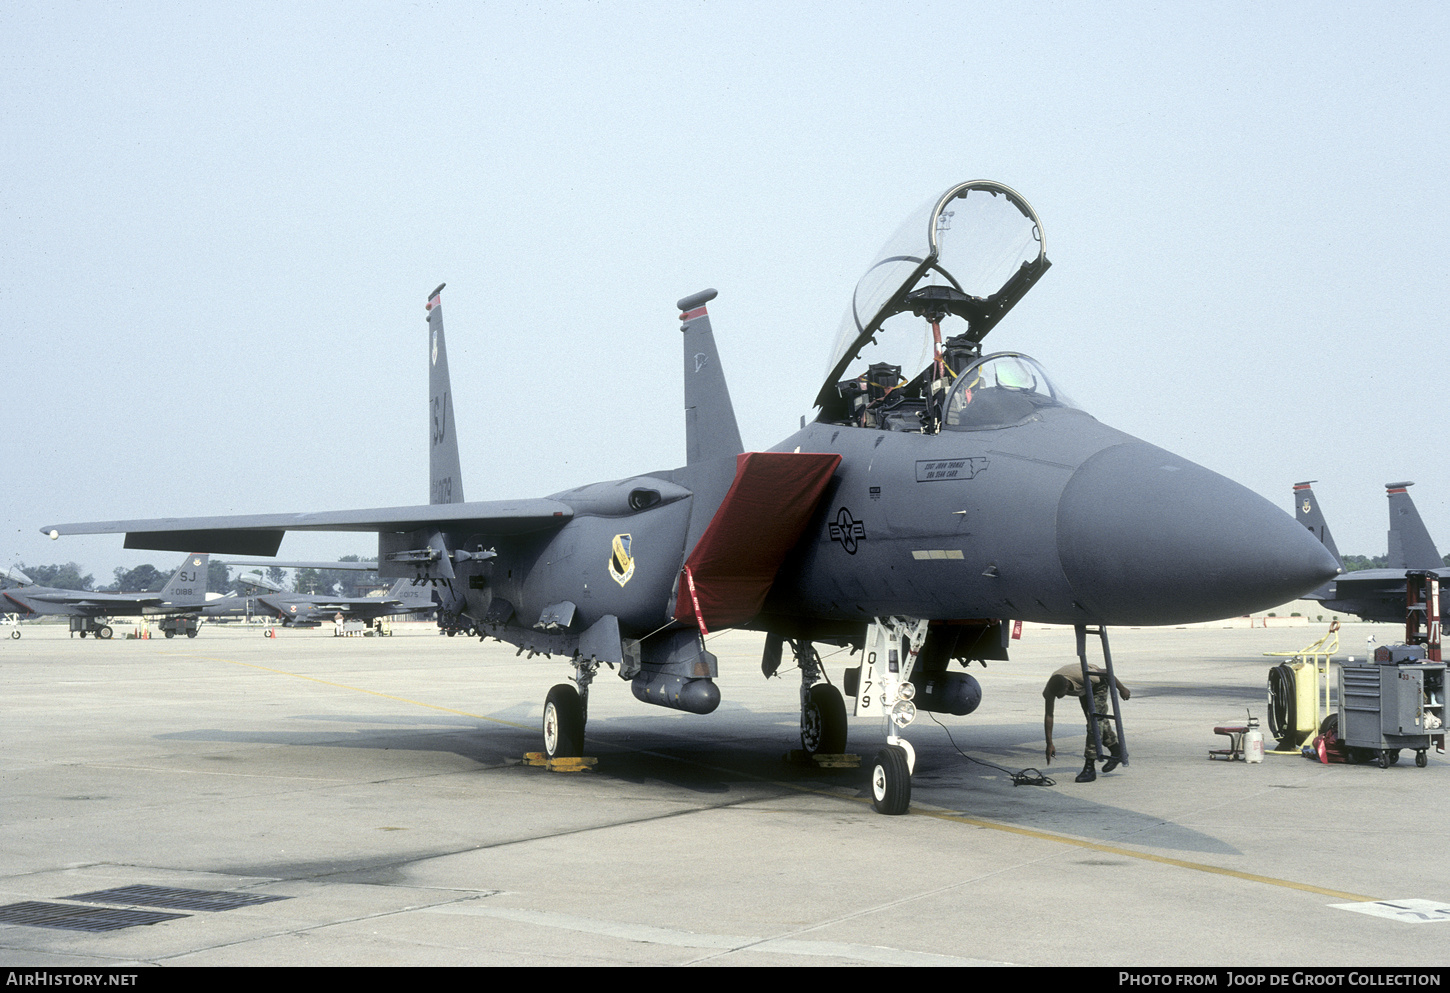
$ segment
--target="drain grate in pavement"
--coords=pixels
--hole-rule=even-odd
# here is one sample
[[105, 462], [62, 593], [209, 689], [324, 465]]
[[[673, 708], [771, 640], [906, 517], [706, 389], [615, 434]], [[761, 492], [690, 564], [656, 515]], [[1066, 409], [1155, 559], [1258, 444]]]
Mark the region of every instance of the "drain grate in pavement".
[[142, 884], [66, 896], [61, 899], [97, 903], [125, 904], [193, 911], [222, 911], [261, 904], [290, 898], [284, 896], [152, 886]]
[[92, 932], [110, 931], [186, 917], [190, 915], [141, 910], [69, 905], [32, 901], [0, 906], [0, 923]]

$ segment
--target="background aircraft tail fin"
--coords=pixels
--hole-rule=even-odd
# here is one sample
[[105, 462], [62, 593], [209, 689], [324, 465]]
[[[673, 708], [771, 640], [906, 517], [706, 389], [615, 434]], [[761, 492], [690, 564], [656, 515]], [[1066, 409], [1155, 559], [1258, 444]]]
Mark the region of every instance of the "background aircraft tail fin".
[[1389, 503], [1388, 567], [1396, 569], [1441, 569], [1445, 564], [1407, 491], [1412, 482], [1394, 482], [1385, 484]]
[[205, 602], [208, 576], [209, 553], [193, 553], [187, 555], [180, 566], [173, 574], [159, 593], [162, 598], [173, 603]]
[[399, 600], [409, 609], [413, 611], [424, 611], [434, 606], [432, 587], [415, 583], [409, 577], [398, 580], [389, 591], [387, 595], [389, 599]]
[[1315, 535], [1333, 556], [1339, 565], [1343, 566], [1342, 558], [1332, 537], [1323, 514], [1311, 487], [1312, 481], [1296, 483], [1293, 488], [1296, 519]]
[[717, 296], [716, 290], [707, 289], [678, 301], [684, 344], [684, 393], [686, 424], [686, 464], [735, 457], [743, 453], [743, 446], [705, 304]]
[[441, 284], [430, 296], [427, 305], [429, 334], [430, 446], [430, 504], [464, 503], [459, 456], [444, 335], [440, 293], [446, 284]]

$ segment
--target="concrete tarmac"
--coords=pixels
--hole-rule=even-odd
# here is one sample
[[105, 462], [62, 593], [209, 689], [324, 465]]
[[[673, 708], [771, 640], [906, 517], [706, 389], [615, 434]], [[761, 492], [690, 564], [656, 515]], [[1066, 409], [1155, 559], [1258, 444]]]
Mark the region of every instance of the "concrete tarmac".
[[[399, 625], [395, 638], [335, 638], [323, 633], [204, 627], [196, 640], [78, 640], [55, 626], [21, 625], [21, 639], [0, 638], [0, 902], [153, 910], [122, 893], [85, 902], [77, 895], [135, 885], [283, 898], [224, 910], [179, 909], [166, 921], [96, 932], [0, 922], [0, 961], [9, 966], [240, 965], [752, 965], [1445, 966], [1450, 946], [1450, 871], [1440, 845], [1450, 808], [1446, 756], [1430, 753], [1428, 768], [1327, 765], [1271, 754], [1261, 766], [1208, 760], [1214, 725], [1264, 717], [1269, 651], [1294, 651], [1321, 635], [1324, 624], [1295, 627], [1112, 630], [1116, 672], [1134, 693], [1124, 709], [1131, 765], [1079, 786], [1083, 721], [1072, 699], [1057, 704], [1057, 761], [1044, 765], [1041, 687], [1053, 670], [1075, 658], [1071, 629], [1028, 626], [1010, 661], [972, 668], [985, 689], [977, 714], [935, 722], [925, 713], [905, 732], [919, 754], [910, 814], [885, 818], [871, 809], [862, 771], [816, 771], [782, 759], [798, 742], [798, 675], [766, 681], [759, 672], [761, 636], [730, 631], [710, 641], [721, 662], [721, 707], [703, 718], [645, 706], [606, 670], [591, 691], [587, 753], [599, 759], [596, 771], [563, 775], [522, 764], [523, 753], [537, 750], [544, 694], [570, 672], [561, 660], [517, 658], [511, 647]], [[1364, 655], [1366, 635], [1395, 642], [1397, 627], [1347, 624], [1340, 654]], [[868, 763], [884, 739], [877, 722], [852, 722], [849, 747]], [[1018, 786], [993, 766], [1043, 769], [1056, 786]], [[826, 658], [831, 679], [839, 684], [845, 652]], [[1384, 917], [1341, 908], [1381, 901]]]

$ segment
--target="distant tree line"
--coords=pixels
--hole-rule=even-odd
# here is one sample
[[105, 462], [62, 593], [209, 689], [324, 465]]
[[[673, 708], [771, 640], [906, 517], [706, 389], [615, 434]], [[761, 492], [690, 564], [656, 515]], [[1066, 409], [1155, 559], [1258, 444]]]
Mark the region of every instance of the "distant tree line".
[[[1343, 564], [1346, 571], [1351, 572], [1369, 569], [1382, 569], [1388, 566], [1388, 555], [1369, 557], [1358, 555], [1344, 555]], [[1442, 557], [1443, 565], [1450, 566], [1450, 553]]]
[[16, 568], [40, 585], [74, 590], [89, 591], [93, 589], [94, 577], [89, 574], [82, 575], [80, 567], [74, 561], [60, 565], [27, 566], [21, 563], [16, 564]]
[[[83, 574], [79, 565], [73, 562], [32, 566], [17, 562], [14, 567], [39, 585], [71, 590], [103, 592], [159, 592], [175, 571], [175, 565], [162, 570], [149, 563], [130, 569], [119, 567], [114, 569], [112, 583], [98, 587], [92, 574]], [[376, 572], [355, 570], [298, 569], [295, 591], [352, 597], [365, 595], [377, 587]], [[213, 593], [246, 593], [245, 585], [229, 576], [233, 568], [211, 559], [208, 570], [207, 591]], [[286, 571], [277, 567], [267, 567], [267, 578], [285, 588]], [[343, 562], [360, 562], [360, 556], [350, 555], [338, 559]]]

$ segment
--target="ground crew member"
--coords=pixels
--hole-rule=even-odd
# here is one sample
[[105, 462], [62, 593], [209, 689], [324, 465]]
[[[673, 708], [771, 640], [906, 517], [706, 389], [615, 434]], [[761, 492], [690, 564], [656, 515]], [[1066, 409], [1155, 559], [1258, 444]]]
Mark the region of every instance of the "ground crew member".
[[[1052, 733], [1055, 701], [1069, 695], [1077, 696], [1086, 718], [1088, 714], [1088, 700], [1083, 688], [1082, 669], [1079, 664], [1069, 664], [1056, 671], [1048, 680], [1043, 691], [1045, 706], [1044, 724], [1046, 741], [1046, 760], [1048, 765], [1056, 754]], [[1107, 773], [1116, 768], [1121, 760], [1122, 754], [1109, 705], [1105, 671], [1096, 667], [1089, 667], [1094, 705], [1102, 744], [1108, 748], [1111, 756], [1105, 763], [1102, 772]], [[1088, 723], [1084, 753], [1085, 763], [1083, 770], [1074, 780], [1080, 784], [1096, 780], [1095, 761], [1097, 756], [1094, 745], [1092, 725]], [[1115, 678], [1118, 697], [1126, 702], [1131, 695], [1127, 687]]]

